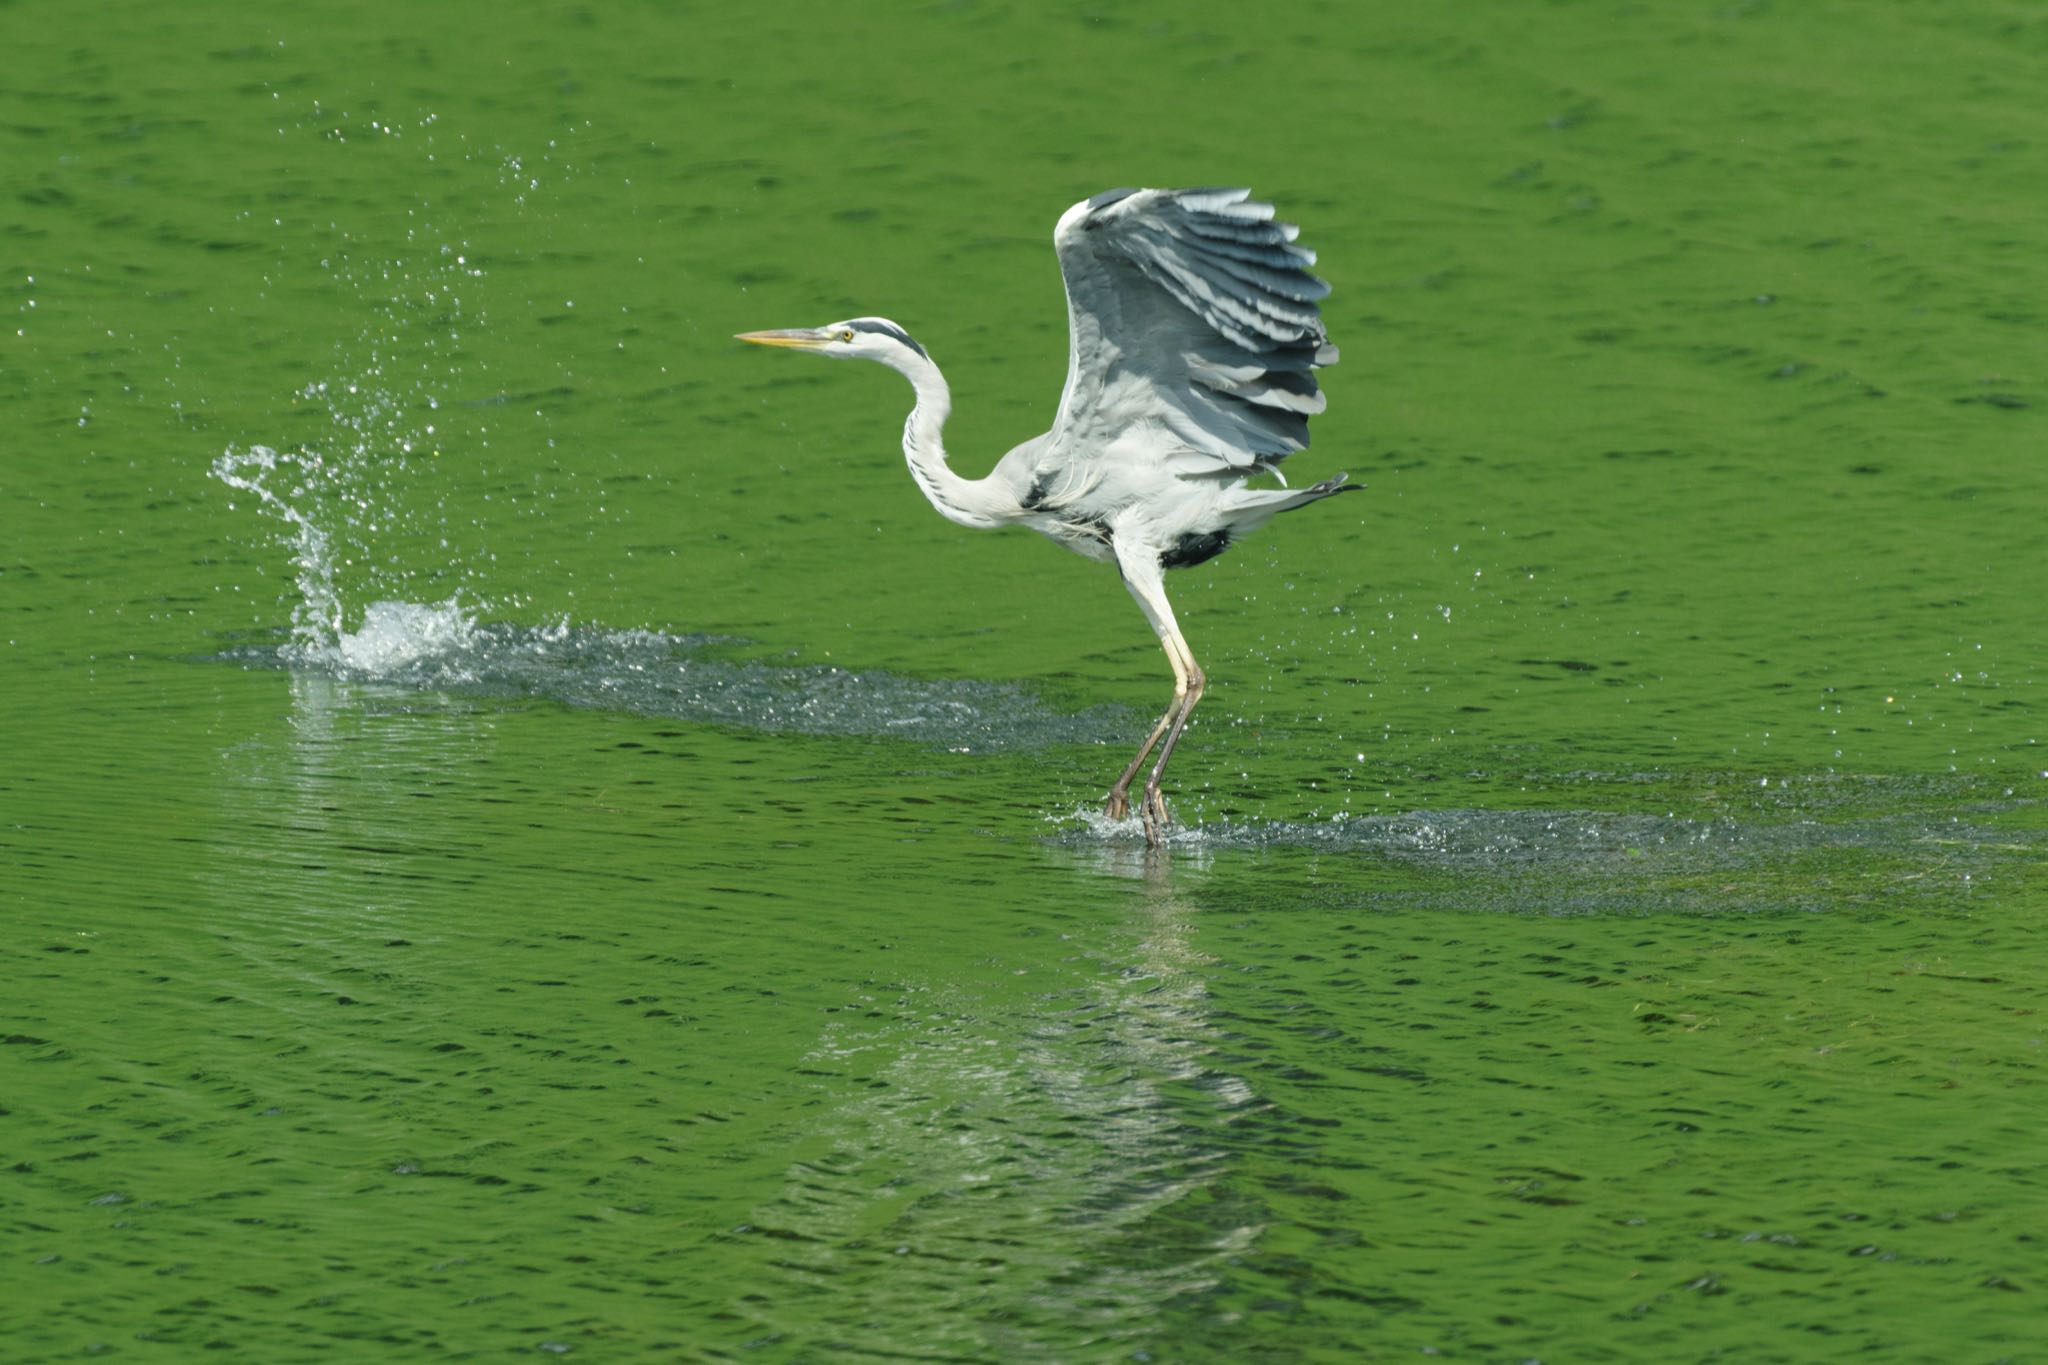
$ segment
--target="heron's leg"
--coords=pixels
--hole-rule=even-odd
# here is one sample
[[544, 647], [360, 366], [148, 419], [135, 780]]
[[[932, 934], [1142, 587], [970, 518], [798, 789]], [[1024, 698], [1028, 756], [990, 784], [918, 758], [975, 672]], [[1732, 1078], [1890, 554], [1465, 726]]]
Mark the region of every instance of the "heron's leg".
[[1131, 763], [1111, 789], [1106, 810], [1113, 819], [1128, 815], [1128, 788], [1163, 737], [1164, 745], [1148, 777], [1140, 807], [1148, 842], [1158, 846], [1170, 817], [1160, 785], [1167, 761], [1195, 703], [1199, 700], [1206, 681], [1177, 625], [1163, 587], [1163, 579], [1156, 553], [1141, 546], [1129, 552], [1119, 543], [1119, 564], [1127, 587], [1152, 626], [1173, 669], [1175, 680], [1174, 698]]
[[1159, 843], [1158, 831], [1170, 818], [1160, 786], [1161, 780], [1179, 739], [1206, 686], [1206, 677], [1177, 630], [1172, 637], [1180, 655], [1179, 663], [1185, 675], [1185, 685], [1177, 699], [1177, 711], [1171, 714], [1171, 723], [1155, 764], [1145, 783], [1144, 812], [1149, 842]]
[[1173, 698], [1134, 757], [1109, 791], [1105, 808], [1106, 815], [1112, 819], [1125, 819], [1129, 813], [1128, 791], [1132, 782], [1180, 710], [1186, 687], [1186, 679], [1179, 659], [1169, 645], [1166, 652], [1175, 672], [1176, 680]]

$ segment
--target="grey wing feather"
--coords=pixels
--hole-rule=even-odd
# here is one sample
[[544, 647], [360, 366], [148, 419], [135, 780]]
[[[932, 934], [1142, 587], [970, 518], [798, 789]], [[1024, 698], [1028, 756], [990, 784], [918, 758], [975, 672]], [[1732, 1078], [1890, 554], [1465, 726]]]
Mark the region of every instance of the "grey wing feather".
[[1170, 433], [1170, 448], [1159, 452], [1189, 472], [1264, 468], [1308, 444], [1307, 420], [1326, 406], [1312, 371], [1338, 360], [1317, 308], [1330, 286], [1309, 272], [1316, 255], [1295, 242], [1298, 231], [1244, 189], [1112, 190], [1076, 205], [1063, 216], [1054, 235], [1069, 301], [1071, 344], [1068, 383], [1051, 437], [1070, 453], [1104, 450], [1147, 425]]

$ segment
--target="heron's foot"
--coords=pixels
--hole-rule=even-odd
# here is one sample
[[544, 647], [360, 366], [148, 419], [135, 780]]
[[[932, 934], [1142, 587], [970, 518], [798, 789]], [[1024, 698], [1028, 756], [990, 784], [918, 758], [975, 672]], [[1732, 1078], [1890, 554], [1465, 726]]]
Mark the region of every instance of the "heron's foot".
[[1120, 821], [1129, 817], [1130, 811], [1127, 789], [1121, 785], [1109, 791], [1104, 810], [1106, 818]]
[[1156, 785], [1148, 785], [1144, 795], [1141, 811], [1148, 845], [1156, 848], [1163, 844], [1165, 828], [1171, 823], [1171, 815], [1162, 792]]

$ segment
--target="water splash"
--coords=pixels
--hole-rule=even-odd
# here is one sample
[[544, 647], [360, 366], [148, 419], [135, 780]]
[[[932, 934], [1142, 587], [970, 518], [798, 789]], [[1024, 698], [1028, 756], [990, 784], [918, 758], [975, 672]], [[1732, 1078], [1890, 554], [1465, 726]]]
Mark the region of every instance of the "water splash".
[[307, 509], [326, 471], [326, 461], [314, 451], [282, 452], [258, 444], [242, 451], [231, 447], [213, 462], [212, 474], [233, 489], [253, 496], [261, 510], [285, 524], [294, 574], [290, 640], [276, 655], [282, 665], [324, 668], [343, 676], [373, 678], [393, 675], [423, 660], [444, 658], [471, 642], [476, 615], [455, 596], [434, 605], [382, 600], [370, 603], [357, 630], [348, 630], [331, 537]]
[[325, 662], [341, 675], [374, 678], [396, 676], [423, 663], [460, 658], [476, 640], [477, 624], [474, 614], [453, 597], [436, 605], [382, 600], [370, 604], [359, 629], [341, 634], [324, 656], [311, 662]]
[[[486, 364], [465, 341], [487, 323], [487, 280], [474, 243], [432, 205], [407, 210], [401, 231], [331, 222], [316, 265], [360, 325], [334, 336], [330, 368], [290, 394], [293, 409], [325, 414], [324, 430], [294, 448], [230, 447], [212, 463], [212, 474], [285, 525], [293, 559], [292, 646], [299, 659], [371, 675], [457, 640], [475, 617], [456, 597], [477, 595], [489, 557], [472, 538], [468, 545], [433, 480], [444, 445], [475, 453], [491, 445], [480, 410], [498, 398]], [[406, 124], [324, 108], [316, 102], [299, 126], [339, 144], [367, 136], [460, 175], [495, 178], [502, 189], [521, 158], [500, 148], [471, 147], [468, 136], [442, 128], [432, 112]], [[456, 584], [456, 594], [429, 608], [416, 604], [449, 588], [422, 595], [420, 583]], [[353, 633], [344, 610], [373, 602]], [[542, 160], [560, 174], [553, 141]], [[464, 477], [480, 472], [465, 460]]]
[[[264, 444], [227, 448], [210, 466], [214, 478], [256, 499], [259, 510], [284, 524], [292, 558], [291, 640], [285, 661], [325, 667], [346, 675], [376, 676], [461, 643], [474, 622], [474, 612], [452, 595], [432, 606], [392, 599], [415, 597], [419, 581], [449, 579], [473, 587], [477, 575], [450, 541], [446, 509], [421, 479], [446, 438], [448, 385], [469, 380], [463, 332], [484, 319], [474, 294], [483, 275], [468, 242], [422, 220], [405, 228], [402, 239], [367, 238], [338, 226], [318, 265], [365, 319], [356, 335], [336, 338], [330, 375], [303, 384], [292, 396], [293, 405], [326, 413], [326, 432], [308, 444], [283, 451]], [[371, 603], [353, 632], [345, 615], [349, 601]], [[372, 119], [368, 128], [382, 138], [399, 138], [403, 129]], [[428, 149], [434, 145], [431, 115], [418, 128]], [[487, 446], [477, 430], [460, 434]]]
[[[343, 633], [341, 601], [334, 577], [334, 562], [329, 535], [297, 504], [307, 492], [307, 482], [318, 477], [324, 463], [319, 455], [309, 452], [281, 452], [258, 444], [244, 451], [230, 447], [212, 464], [212, 475], [233, 488], [256, 497], [260, 509], [284, 522], [289, 529], [297, 598], [292, 607], [292, 648], [308, 655], [336, 646]], [[285, 493], [271, 488], [271, 479], [294, 478], [301, 480]]]

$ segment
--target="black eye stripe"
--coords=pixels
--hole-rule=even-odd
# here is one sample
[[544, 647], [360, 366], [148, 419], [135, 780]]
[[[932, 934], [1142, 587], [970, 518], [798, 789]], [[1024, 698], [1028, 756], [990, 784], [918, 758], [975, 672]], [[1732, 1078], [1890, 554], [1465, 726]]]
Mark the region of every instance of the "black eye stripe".
[[902, 343], [921, 356], [929, 358], [924, 348], [900, 328], [890, 325], [868, 321], [857, 321], [846, 324], [847, 329], [890, 336]]

